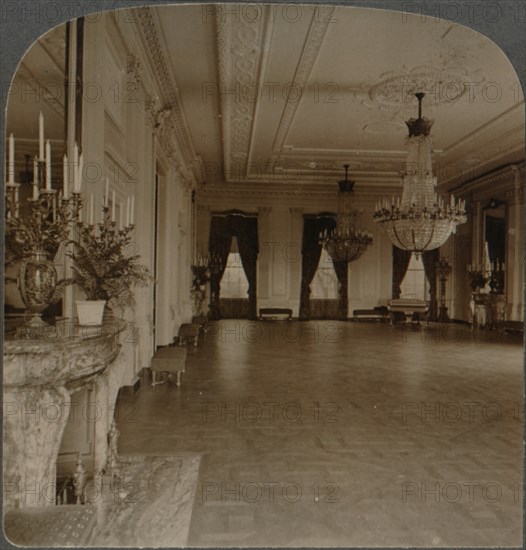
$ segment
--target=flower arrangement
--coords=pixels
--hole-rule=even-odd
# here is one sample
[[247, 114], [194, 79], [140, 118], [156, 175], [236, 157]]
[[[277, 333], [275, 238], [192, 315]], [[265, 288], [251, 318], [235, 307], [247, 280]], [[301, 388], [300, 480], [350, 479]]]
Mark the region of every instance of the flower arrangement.
[[208, 282], [209, 278], [208, 265], [201, 265], [197, 264], [191, 266], [192, 272], [192, 290], [198, 290]]
[[134, 308], [135, 302], [132, 290], [135, 287], [144, 287], [154, 280], [147, 267], [139, 262], [140, 255], [135, 253], [137, 248], [132, 240], [133, 224], [117, 229], [110, 215], [108, 206], [104, 206], [102, 222], [96, 225], [78, 222], [78, 240], [70, 241], [72, 249], [68, 254], [72, 261], [73, 281], [84, 290], [88, 300], [106, 300], [110, 308], [123, 310], [127, 307]]
[[201, 314], [202, 307], [206, 297], [206, 290], [205, 286], [210, 278], [207, 262], [203, 260], [199, 260], [196, 264], [191, 266], [192, 274], [192, 283], [191, 292], [193, 303], [193, 311], [196, 316]]
[[467, 271], [470, 279], [470, 285], [472, 292], [476, 292], [478, 288], [484, 287], [488, 281], [488, 277], [485, 277], [481, 270], [476, 270], [472, 271]]

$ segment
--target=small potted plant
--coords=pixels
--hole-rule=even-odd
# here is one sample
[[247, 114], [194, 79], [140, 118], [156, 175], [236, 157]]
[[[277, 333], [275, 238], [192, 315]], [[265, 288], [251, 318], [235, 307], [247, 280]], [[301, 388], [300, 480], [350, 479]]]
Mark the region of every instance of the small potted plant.
[[136, 253], [136, 246], [132, 240], [133, 224], [117, 229], [112, 215], [111, 219], [109, 209], [106, 205], [103, 209], [103, 222], [96, 225], [78, 222], [78, 240], [71, 241], [72, 249], [68, 254], [72, 262], [73, 281], [86, 293], [86, 300], [77, 300], [77, 310], [80, 325], [88, 324], [101, 325], [106, 302], [113, 311], [136, 306], [132, 288], [146, 286], [154, 280], [147, 267], [140, 263], [140, 255]]

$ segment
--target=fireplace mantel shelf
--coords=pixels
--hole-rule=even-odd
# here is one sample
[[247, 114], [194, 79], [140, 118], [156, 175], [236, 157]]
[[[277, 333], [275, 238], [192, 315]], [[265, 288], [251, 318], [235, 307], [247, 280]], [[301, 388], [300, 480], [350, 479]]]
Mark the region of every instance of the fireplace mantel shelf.
[[26, 340], [7, 337], [4, 343], [4, 388], [27, 386], [36, 386], [53, 387], [64, 386], [69, 390], [73, 390], [77, 384], [83, 385], [88, 377], [102, 372], [116, 357], [119, 351], [119, 335], [125, 330], [126, 322], [118, 318], [106, 322], [100, 327], [81, 327], [66, 320], [58, 322], [56, 327], [50, 327], [49, 337], [41, 340]]

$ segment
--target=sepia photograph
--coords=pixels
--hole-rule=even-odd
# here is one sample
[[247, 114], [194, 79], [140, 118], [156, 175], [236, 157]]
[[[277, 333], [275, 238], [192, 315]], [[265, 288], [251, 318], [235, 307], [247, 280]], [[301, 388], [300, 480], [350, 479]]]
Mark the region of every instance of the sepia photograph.
[[2, 514], [4, 547], [141, 548], [409, 548], [522, 547], [524, 543], [524, 452], [525, 84], [526, 4], [521, 1], [353, 1], [342, 3], [203, 3], [199, 2], [4, 0], [0, 8], [2, 102], [1, 138], [4, 213]]

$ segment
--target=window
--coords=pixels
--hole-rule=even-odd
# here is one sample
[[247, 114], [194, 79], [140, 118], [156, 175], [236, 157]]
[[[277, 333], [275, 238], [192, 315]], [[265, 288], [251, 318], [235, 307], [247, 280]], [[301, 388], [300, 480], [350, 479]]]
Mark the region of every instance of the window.
[[338, 281], [336, 273], [334, 269], [332, 259], [326, 250], [323, 247], [322, 250], [318, 266], [316, 273], [311, 284], [311, 298], [316, 299], [338, 299]]
[[244, 271], [239, 253], [237, 251], [237, 241], [235, 237], [232, 240], [231, 250], [228, 257], [227, 263], [220, 285], [221, 290], [220, 294], [222, 298], [248, 298], [248, 292], [249, 284]]
[[421, 257], [421, 255], [417, 260], [415, 254], [412, 254], [408, 269], [401, 285], [401, 298], [415, 299], [424, 300], [428, 300], [428, 286], [424, 268]]

